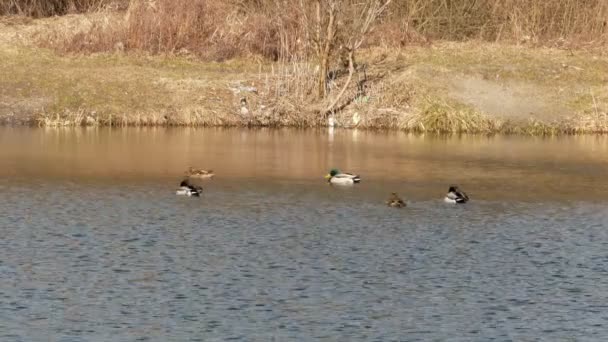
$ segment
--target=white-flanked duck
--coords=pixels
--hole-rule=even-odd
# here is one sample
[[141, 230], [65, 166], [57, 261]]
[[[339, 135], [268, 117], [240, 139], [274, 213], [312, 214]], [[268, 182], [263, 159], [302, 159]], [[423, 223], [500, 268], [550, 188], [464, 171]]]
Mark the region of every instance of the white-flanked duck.
[[459, 187], [455, 185], [451, 185], [453, 186], [450, 186], [448, 192], [443, 200], [448, 203], [458, 204], [462, 204], [468, 202], [469, 198], [466, 193], [459, 189]]
[[202, 193], [203, 189], [202, 187], [191, 184], [187, 179], [185, 179], [180, 183], [180, 187], [176, 190], [176, 195], [192, 197], [200, 197], [201, 193]]
[[361, 179], [359, 175], [348, 173], [343, 173], [339, 171], [341, 170], [336, 169], [332, 169], [325, 177], [329, 183], [333, 184], [344, 185], [350, 185], [355, 183], [359, 183]]

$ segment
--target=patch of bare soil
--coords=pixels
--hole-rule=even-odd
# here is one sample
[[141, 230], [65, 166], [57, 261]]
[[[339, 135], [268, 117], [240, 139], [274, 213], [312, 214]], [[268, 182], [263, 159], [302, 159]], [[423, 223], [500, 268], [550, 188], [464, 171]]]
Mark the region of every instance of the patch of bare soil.
[[551, 89], [542, 89], [537, 85], [523, 81], [507, 80], [491, 80], [468, 75], [453, 78], [450, 83], [449, 92], [450, 96], [489, 115], [505, 119], [518, 120], [534, 119], [541, 120], [553, 120], [560, 119], [572, 114], [566, 103], [560, 103], [559, 93]]

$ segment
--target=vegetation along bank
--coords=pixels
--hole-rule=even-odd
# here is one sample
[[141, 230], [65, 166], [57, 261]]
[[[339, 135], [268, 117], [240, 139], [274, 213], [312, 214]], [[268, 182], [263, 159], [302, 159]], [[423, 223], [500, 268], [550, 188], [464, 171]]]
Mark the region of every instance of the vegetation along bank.
[[10, 0], [0, 3], [0, 123], [46, 126], [128, 125], [286, 126], [309, 127], [325, 126], [332, 122], [341, 127], [396, 129], [419, 132], [564, 134], [608, 132], [608, 4], [604, 1], [548, 0], [543, 2], [487, 0], [426, 1], [416, 0], [315, 0], [311, 1], [237, 0], [117, 0]]

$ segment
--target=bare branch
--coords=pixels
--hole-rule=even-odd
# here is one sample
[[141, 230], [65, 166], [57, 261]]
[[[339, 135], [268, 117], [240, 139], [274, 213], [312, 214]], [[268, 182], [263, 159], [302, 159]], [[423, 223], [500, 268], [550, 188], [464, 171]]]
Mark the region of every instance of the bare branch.
[[359, 48], [364, 41], [366, 35], [368, 34], [372, 27], [372, 25], [377, 19], [386, 9], [390, 4], [393, 0], [387, 0], [383, 3], [378, 0], [370, 4], [367, 11], [362, 11], [362, 15], [364, 13], [366, 14], [363, 23], [360, 28], [359, 35], [354, 41], [354, 44], [351, 44], [351, 48], [355, 50]]
[[332, 111], [338, 102], [342, 97], [346, 91], [352, 80], [355, 71], [354, 64], [354, 50], [349, 50], [348, 54], [349, 66], [349, 74], [347, 79], [340, 92], [334, 99], [325, 110], [324, 113], [326, 114]]
[[355, 72], [354, 61], [354, 56], [355, 52], [362, 44], [366, 36], [370, 31], [373, 24], [377, 19], [386, 9], [388, 7], [392, 0], [387, 0], [383, 1], [379, 0], [368, 0], [360, 11], [358, 23], [359, 27], [353, 30], [354, 34], [349, 37], [346, 47], [348, 50], [348, 65], [349, 73], [348, 77], [337, 96], [329, 104], [324, 113], [324, 115], [334, 110], [335, 107], [342, 97], [343, 97], [351, 82]]
[[321, 43], [322, 45], [321, 38], [321, 0], [317, 0], [315, 5], [316, 7], [316, 34], [317, 54], [320, 55], [321, 51]]

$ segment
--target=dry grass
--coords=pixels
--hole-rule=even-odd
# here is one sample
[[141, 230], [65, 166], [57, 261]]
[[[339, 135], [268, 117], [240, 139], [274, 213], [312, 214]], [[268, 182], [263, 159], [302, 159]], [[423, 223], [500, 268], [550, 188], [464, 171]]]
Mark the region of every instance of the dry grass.
[[223, 61], [237, 57], [255, 55], [276, 61], [282, 56], [296, 56], [301, 48], [297, 42], [298, 20], [297, 13], [269, 11], [248, 11], [250, 6], [229, 1], [191, 0], [132, 0], [122, 20], [109, 22], [107, 18], [96, 21], [92, 27], [70, 35], [55, 35], [49, 45], [47, 38], [41, 41], [45, 47], [53, 47], [65, 52], [76, 52], [83, 53], [116, 51], [143, 51], [154, 54], [185, 55], [193, 55], [205, 60]]
[[[272, 60], [300, 58], [311, 53], [309, 31], [298, 0], [277, 1], [273, 0], [130, 0], [127, 11], [122, 19], [109, 25], [107, 20], [99, 20], [91, 28], [63, 36], [56, 36], [51, 44], [44, 44], [63, 51], [80, 53], [103, 52], [118, 50], [143, 51], [156, 54], [191, 54], [207, 60], [219, 60], [256, 55]], [[384, 46], [397, 47], [436, 40], [475, 40], [564, 47], [603, 46], [608, 42], [608, 4], [605, 0], [554, 0], [540, 1], [518, 0], [394, 0], [388, 13], [367, 40], [368, 46]], [[9, 0], [9, 3], [25, 2], [33, 4], [26, 10], [19, 10], [24, 14], [73, 12], [100, 7], [110, 0], [56, 0], [52, 1], [30, 0]], [[42, 4], [65, 4], [55, 8], [42, 9]]]
[[433, 99], [426, 99], [427, 104], [417, 114], [406, 116], [399, 126], [406, 130], [419, 132], [442, 133], [491, 133], [499, 131], [503, 127], [495, 121], [491, 120], [486, 116], [478, 112], [471, 108], [458, 104], [451, 104]]
[[[414, 114], [394, 113], [383, 113], [356, 127], [367, 129], [396, 129], [408, 132], [419, 133], [452, 134], [519, 134], [535, 136], [545, 136], [583, 134], [608, 134], [608, 113], [578, 115], [571, 119], [547, 123], [534, 120], [517, 123], [494, 119], [467, 109], [442, 108], [441, 105], [434, 104], [425, 111]], [[185, 113], [178, 118], [168, 119], [166, 113], [134, 113], [119, 115], [108, 115], [101, 119], [92, 113], [77, 109], [77, 111], [66, 111], [60, 114], [40, 113], [24, 123], [41, 127], [107, 126], [116, 126], [120, 127], [133, 126], [209, 126], [232, 127], [323, 127], [325, 123], [311, 116], [291, 115], [284, 115], [280, 112], [271, 111], [265, 115], [258, 113], [247, 119], [234, 116], [210, 116], [194, 111]]]
[[71, 13], [80, 13], [93, 10], [97, 10], [110, 5], [118, 5], [122, 3], [128, 2], [128, 0], [4, 0], [0, 2], [0, 15], [17, 15], [33, 17], [37, 18], [42, 17], [46, 17]]
[[559, 44], [606, 43], [608, 31], [607, 23], [608, 11], [608, 3], [603, 0], [547, 0], [541, 1], [519, 0], [457, 0], [453, 1], [435, 0], [397, 0], [393, 7], [392, 16], [385, 21], [386, 26], [384, 30], [391, 33], [382, 35], [385, 39], [392, 38], [392, 42], [403, 44], [421, 37], [428, 39], [458, 40], [479, 39], [489, 41], [505, 41], [548, 45]]
[[212, 63], [196, 63], [183, 58], [170, 58], [102, 55], [76, 58], [64, 58], [47, 51], [13, 47], [0, 49], [0, 74], [11, 74], [11, 78], [0, 78], [0, 114], [14, 117], [16, 121], [40, 122], [44, 124], [55, 122], [62, 125], [79, 125], [90, 116], [100, 125], [121, 125], [126, 124], [149, 125], [212, 124], [231, 124], [238, 110], [239, 97], [230, 91], [226, 85], [240, 80], [252, 78], [253, 69], [235, 62], [228, 65]]
[[589, 133], [608, 133], [608, 112], [593, 111], [589, 113], [582, 113], [575, 116], [571, 119], [567, 121], [563, 124], [564, 128], [562, 131], [572, 134]]

